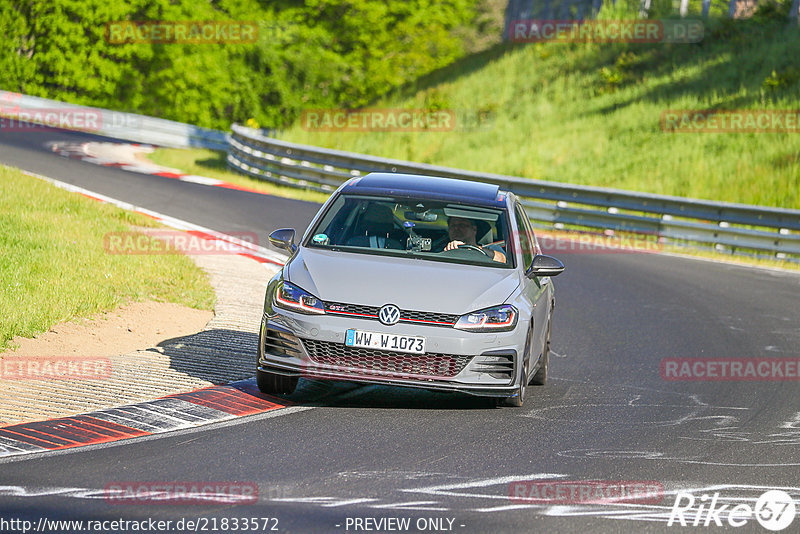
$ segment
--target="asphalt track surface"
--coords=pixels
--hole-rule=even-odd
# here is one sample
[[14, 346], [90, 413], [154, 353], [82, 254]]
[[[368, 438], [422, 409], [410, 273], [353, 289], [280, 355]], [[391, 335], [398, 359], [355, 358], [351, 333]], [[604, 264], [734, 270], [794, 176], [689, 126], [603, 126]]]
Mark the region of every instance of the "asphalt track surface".
[[[0, 518], [85, 520], [215, 518], [220, 532], [222, 518], [276, 518], [279, 532], [375, 532], [373, 522], [356, 526], [355, 519], [412, 518], [408, 532], [669, 532], [682, 527], [666, 525], [678, 490], [690, 491], [700, 501], [701, 495], [719, 493], [720, 502], [753, 504], [766, 489], [783, 488], [800, 504], [800, 381], [665, 381], [659, 371], [663, 358], [796, 358], [800, 356], [800, 276], [654, 254], [560, 254], [568, 269], [555, 280], [557, 298], [549, 385], [531, 389], [523, 409], [495, 408], [480, 398], [395, 388], [305, 381], [291, 398], [295, 407], [172, 434], [6, 460], [0, 463]], [[303, 230], [318, 207], [314, 204], [138, 174], [60, 157], [49, 152], [46, 142], [90, 140], [84, 133], [54, 132], [0, 133], [0, 162], [58, 179], [117, 199], [224, 232], [254, 231], [264, 240], [271, 229], [288, 226]], [[115, 504], [102, 497], [102, 488], [119, 481], [245, 481], [260, 486], [256, 504]], [[509, 499], [509, 484], [535, 480], [654, 481], [664, 487], [664, 497], [656, 503], [607, 503], [522, 502]], [[769, 532], [752, 518], [738, 532]], [[798, 532], [800, 517], [785, 531]]]

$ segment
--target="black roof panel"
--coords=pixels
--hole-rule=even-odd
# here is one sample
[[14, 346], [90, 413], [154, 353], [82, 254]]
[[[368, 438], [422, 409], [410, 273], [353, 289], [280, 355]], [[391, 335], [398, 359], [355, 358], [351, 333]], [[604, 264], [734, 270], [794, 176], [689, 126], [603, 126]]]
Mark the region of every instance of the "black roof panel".
[[418, 195], [433, 198], [461, 201], [470, 201], [479, 203], [496, 205], [502, 203], [497, 200], [499, 185], [448, 178], [406, 174], [386, 173], [370, 173], [344, 189], [343, 192], [371, 194], [377, 193]]

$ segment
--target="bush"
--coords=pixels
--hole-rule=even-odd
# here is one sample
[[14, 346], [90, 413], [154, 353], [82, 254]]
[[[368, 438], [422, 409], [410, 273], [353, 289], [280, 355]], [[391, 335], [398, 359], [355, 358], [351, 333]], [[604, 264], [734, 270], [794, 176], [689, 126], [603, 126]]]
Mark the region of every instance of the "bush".
[[[109, 3], [104, 0], [23, 0], [0, 3], [0, 25], [7, 30], [0, 38], [0, 88], [48, 98], [152, 115], [214, 128], [227, 128], [231, 122], [252, 118], [264, 127], [275, 128], [290, 124], [305, 107], [356, 107], [365, 105], [403, 83], [451, 63], [466, 54], [465, 29], [484, 13], [479, 8], [492, 0], [410, 0], [388, 3], [366, 0], [307, 0], [303, 3], [286, 0], [266, 3], [255, 0], [132, 0], [126, 3]], [[251, 44], [191, 44], [108, 43], [105, 24], [116, 21], [145, 21], [230, 20], [259, 21], [259, 41]]]

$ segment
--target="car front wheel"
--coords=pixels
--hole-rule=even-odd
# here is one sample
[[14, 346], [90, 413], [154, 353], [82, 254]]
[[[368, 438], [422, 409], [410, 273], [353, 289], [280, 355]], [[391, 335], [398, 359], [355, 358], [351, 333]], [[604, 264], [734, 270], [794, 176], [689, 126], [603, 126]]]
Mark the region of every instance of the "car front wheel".
[[[526, 388], [528, 382], [530, 359], [525, 357], [523, 365], [523, 372], [517, 392], [514, 396], [500, 399], [499, 403], [501, 406], [518, 407], [522, 407], [525, 399]], [[525, 349], [522, 355], [527, 355], [530, 349], [531, 337], [530, 333], [529, 333]]]
[[530, 381], [530, 385], [545, 385], [547, 381], [547, 377], [549, 364], [550, 344], [552, 321], [552, 313], [549, 319], [543, 351], [540, 361], [540, 367]]
[[516, 395], [512, 397], [508, 397], [501, 399], [501, 405], [505, 406], [514, 407], [522, 407], [524, 403], [527, 383], [527, 365], [526, 363], [525, 376], [522, 380], [520, 386], [518, 387]]
[[295, 391], [298, 381], [298, 377], [291, 377], [263, 371], [257, 369], [256, 376], [256, 380], [258, 388], [263, 394], [290, 394]]

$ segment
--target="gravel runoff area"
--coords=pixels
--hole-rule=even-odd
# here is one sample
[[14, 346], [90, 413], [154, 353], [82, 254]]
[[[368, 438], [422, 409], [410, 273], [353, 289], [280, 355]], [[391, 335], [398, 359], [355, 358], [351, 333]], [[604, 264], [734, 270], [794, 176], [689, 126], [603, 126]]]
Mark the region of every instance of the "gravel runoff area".
[[168, 395], [253, 377], [255, 372], [257, 340], [266, 286], [269, 279], [280, 267], [260, 262], [243, 256], [229, 255], [192, 255], [193, 260], [208, 274], [217, 297], [215, 315], [202, 331], [195, 334], [166, 340], [155, 346], [108, 358], [112, 368], [107, 377], [82, 380], [66, 379], [36, 380], [0, 379], [0, 426], [67, 416], [154, 399]]

